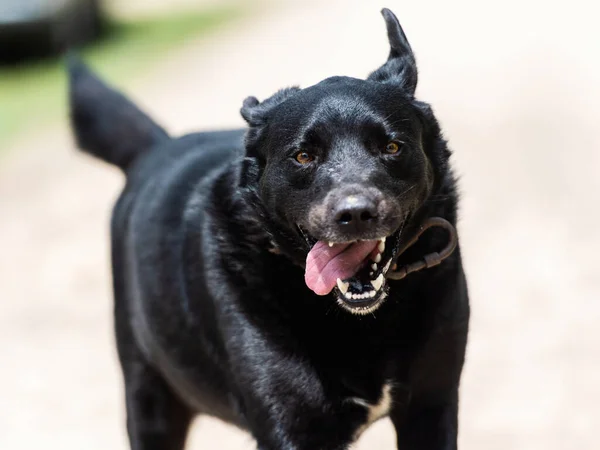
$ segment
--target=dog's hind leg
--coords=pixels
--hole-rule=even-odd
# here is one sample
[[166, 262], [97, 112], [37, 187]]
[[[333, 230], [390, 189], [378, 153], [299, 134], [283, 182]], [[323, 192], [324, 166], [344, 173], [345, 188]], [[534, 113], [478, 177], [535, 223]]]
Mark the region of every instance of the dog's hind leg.
[[130, 444], [132, 450], [180, 450], [184, 449], [186, 439], [190, 423], [193, 415], [175, 394], [156, 370], [146, 362], [132, 335], [128, 318], [124, 313], [125, 305], [119, 299], [119, 293], [115, 292], [116, 302], [115, 313], [118, 351], [124, 378], [127, 421], [127, 428]]
[[131, 450], [183, 450], [192, 414], [171, 389], [157, 371], [145, 361], [131, 334], [127, 318], [119, 314], [119, 305], [117, 305], [116, 326], [119, 355], [125, 383], [125, 391], [127, 422], [127, 428]]
[[139, 362], [128, 363], [124, 370], [127, 417], [127, 429], [132, 450], [183, 450], [191, 418], [190, 412], [172, 392], [161, 377], [149, 366]]
[[118, 353], [124, 378], [127, 421], [127, 429], [132, 450], [180, 450], [184, 448], [189, 427], [193, 414], [180, 400], [157, 371], [147, 362], [138, 346], [132, 331], [126, 299], [126, 292], [120, 254], [119, 237], [113, 234], [113, 277], [115, 304], [115, 328]]

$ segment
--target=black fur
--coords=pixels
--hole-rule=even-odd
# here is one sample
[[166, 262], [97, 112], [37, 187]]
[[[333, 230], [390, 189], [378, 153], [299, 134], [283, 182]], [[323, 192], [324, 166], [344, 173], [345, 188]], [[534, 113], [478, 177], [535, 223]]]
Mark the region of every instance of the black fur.
[[129, 101], [119, 93], [107, 86], [90, 72], [84, 65], [71, 55], [68, 62], [71, 114], [71, 118], [78, 146], [98, 157], [125, 170], [142, 152], [157, 144], [169, 140], [167, 133]]
[[[197, 414], [212, 414], [251, 432], [261, 449], [347, 449], [367, 420], [369, 405], [381, 403], [383, 385], [391, 385], [391, 415], [401, 449], [445, 450], [456, 449], [458, 392], [467, 336], [469, 312], [466, 284], [459, 249], [439, 266], [386, 284], [387, 299], [370, 315], [356, 315], [339, 306], [339, 292], [317, 297], [305, 284], [302, 270], [309, 247], [302, 229], [313, 239], [347, 236], [370, 239], [379, 232], [394, 233], [407, 216], [403, 238], [428, 217], [440, 216], [456, 224], [457, 195], [447, 147], [430, 107], [414, 99], [417, 74], [414, 55], [393, 13], [384, 9], [391, 49], [389, 60], [365, 81], [336, 76], [308, 89], [284, 89], [260, 104], [253, 96], [245, 101], [241, 113], [250, 125], [249, 130], [200, 133], [173, 139], [124, 98], [101, 83], [79, 63], [71, 62], [71, 98], [74, 131], [81, 148], [126, 170], [127, 183], [113, 211], [111, 230], [117, 344], [125, 382], [128, 429], [132, 450], [182, 450], [190, 419]], [[372, 193], [380, 209], [367, 230], [344, 230], [326, 214], [351, 186], [355, 194]], [[445, 232], [430, 231], [399, 260], [409, 263], [445, 245]], [[293, 158], [298, 149], [308, 149], [316, 160], [303, 166]], [[398, 156], [381, 153], [390, 139], [404, 142]]]

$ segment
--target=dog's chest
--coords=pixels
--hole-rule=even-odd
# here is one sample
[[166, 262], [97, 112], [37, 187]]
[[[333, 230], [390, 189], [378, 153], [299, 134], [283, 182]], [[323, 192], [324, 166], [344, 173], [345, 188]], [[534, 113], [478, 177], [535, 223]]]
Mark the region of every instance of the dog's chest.
[[388, 382], [383, 385], [380, 397], [376, 403], [370, 403], [363, 399], [358, 397], [351, 397], [347, 400], [363, 407], [367, 409], [367, 417], [365, 423], [358, 428], [354, 436], [356, 439], [374, 422], [388, 415], [392, 406], [392, 384]]

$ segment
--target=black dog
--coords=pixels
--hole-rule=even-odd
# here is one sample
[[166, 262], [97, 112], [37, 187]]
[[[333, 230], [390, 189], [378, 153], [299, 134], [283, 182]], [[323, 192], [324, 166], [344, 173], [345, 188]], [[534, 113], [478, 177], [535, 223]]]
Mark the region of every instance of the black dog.
[[211, 414], [251, 432], [261, 449], [345, 449], [374, 421], [389, 414], [395, 426], [399, 449], [456, 449], [458, 392], [468, 330], [469, 309], [466, 283], [458, 248], [438, 266], [424, 269], [399, 280], [392, 274], [444, 246], [449, 239], [445, 230], [431, 229], [415, 244], [403, 249], [430, 217], [440, 217], [455, 225], [457, 198], [446, 145], [430, 107], [414, 98], [417, 76], [414, 56], [395, 15], [383, 9], [391, 48], [388, 61], [365, 80], [337, 76], [305, 89], [283, 89], [261, 103], [250, 96], [240, 110], [250, 129], [244, 130], [193, 134], [175, 140], [122, 96], [106, 86], [75, 60], [70, 63], [72, 121], [79, 147], [123, 169], [128, 179], [112, 216], [112, 256], [117, 344], [125, 382], [128, 429], [132, 450], [182, 450], [191, 418], [198, 414]]

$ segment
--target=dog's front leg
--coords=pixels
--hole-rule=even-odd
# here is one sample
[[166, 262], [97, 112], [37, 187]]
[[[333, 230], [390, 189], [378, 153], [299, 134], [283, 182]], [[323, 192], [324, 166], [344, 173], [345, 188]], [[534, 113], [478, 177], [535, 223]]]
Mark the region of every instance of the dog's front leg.
[[[347, 416], [343, 411], [336, 412], [331, 411], [318, 414], [304, 410], [290, 409], [286, 411], [273, 412], [271, 418], [266, 418], [262, 423], [252, 427], [251, 431], [257, 441], [259, 450], [346, 450], [354, 440], [354, 434], [357, 428], [352, 418]], [[287, 405], [279, 405], [285, 410]]]
[[[257, 442], [259, 450], [346, 450], [354, 440], [357, 431], [366, 421], [366, 410], [358, 405], [347, 402], [336, 404], [330, 400], [319, 396], [320, 386], [306, 384], [304, 390], [293, 392], [279, 383], [279, 390], [274, 384], [271, 394], [265, 394], [264, 401], [254, 402], [247, 410], [247, 418], [250, 423], [250, 430]], [[290, 372], [290, 376], [294, 376], [294, 372]]]
[[397, 433], [398, 450], [457, 450], [458, 408], [458, 396], [453, 392], [447, 396], [434, 402], [415, 401], [410, 404], [406, 411], [392, 412], [391, 417]]
[[281, 345], [276, 348], [256, 330], [252, 330], [246, 325], [244, 339], [230, 341], [234, 364], [232, 371], [245, 421], [249, 430], [257, 442], [259, 450], [345, 450], [353, 441], [357, 431], [366, 422], [367, 412], [364, 407], [344, 399], [328, 386], [314, 368], [306, 356], [288, 351]]

